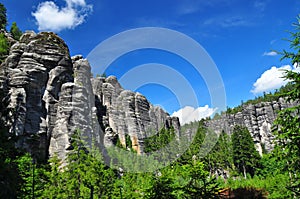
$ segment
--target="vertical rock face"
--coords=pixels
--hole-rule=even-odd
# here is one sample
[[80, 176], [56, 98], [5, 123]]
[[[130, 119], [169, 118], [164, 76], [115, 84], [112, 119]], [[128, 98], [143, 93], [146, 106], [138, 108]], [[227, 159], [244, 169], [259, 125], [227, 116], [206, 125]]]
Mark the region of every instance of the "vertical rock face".
[[47, 155], [48, 147], [47, 139], [51, 137], [53, 126], [56, 120], [57, 103], [59, 102], [59, 94], [64, 83], [73, 81], [72, 72], [72, 65], [67, 46], [62, 40], [52, 33], [46, 33], [36, 34], [32, 32], [25, 33], [20, 41], [14, 44], [11, 49], [8, 57], [1, 67], [2, 75], [6, 77], [6, 80], [2, 82], [2, 87], [8, 87], [10, 101], [8, 107], [11, 111], [10, 112], [8, 124], [10, 127], [10, 134], [17, 136], [17, 147], [26, 149], [29, 152], [36, 155], [36, 158], [45, 159]]
[[[105, 129], [104, 141], [104, 145], [108, 146], [112, 145], [118, 134], [121, 144], [125, 146], [125, 134], [129, 135], [134, 149], [140, 154], [144, 153], [144, 139], [149, 136], [153, 135], [159, 131], [162, 127], [169, 128], [173, 127], [177, 136], [180, 136], [180, 126], [178, 118], [173, 118], [159, 107], [152, 106], [145, 97], [139, 93], [135, 93], [131, 91], [125, 90], [121, 87], [116, 78], [116, 77], [111, 76], [107, 78], [97, 78], [93, 79], [93, 86], [97, 101], [98, 106], [98, 110], [106, 110], [98, 113], [98, 118], [103, 124], [102, 128]], [[115, 134], [111, 133], [115, 131]]]
[[219, 133], [223, 130], [231, 135], [233, 129], [235, 125], [239, 125], [247, 127], [253, 138], [257, 150], [262, 154], [263, 150], [270, 151], [273, 149], [273, 141], [274, 137], [271, 131], [272, 125], [277, 116], [278, 111], [291, 106], [294, 106], [295, 104], [288, 103], [280, 97], [278, 101], [268, 102], [263, 102], [256, 104], [243, 105], [242, 111], [234, 114], [224, 114], [218, 119], [214, 119], [207, 122], [208, 127], [218, 133]]
[[90, 66], [88, 62], [80, 56], [72, 57], [72, 61], [74, 73], [74, 82], [67, 83], [62, 86], [60, 94], [60, 99], [57, 106], [56, 119], [50, 140], [49, 155], [57, 154], [59, 158], [64, 159], [68, 150], [72, 149], [71, 143], [72, 135], [76, 130], [80, 131], [80, 136], [89, 147], [92, 147], [92, 142], [94, 142], [98, 147], [100, 143], [100, 136], [102, 133], [97, 119], [94, 96], [92, 91]]
[[12, 47], [9, 55], [0, 68], [0, 83], [1, 99], [3, 92], [8, 100], [9, 113], [6, 123], [9, 128], [9, 132], [12, 137], [16, 137], [16, 146], [30, 152], [36, 159], [44, 161], [50, 156], [56, 154], [63, 160], [71, 148], [72, 136], [76, 130], [79, 130], [82, 137], [89, 146], [96, 144], [100, 149], [104, 146], [112, 146], [118, 138], [125, 146], [125, 134], [129, 135], [135, 150], [139, 153], [143, 154], [143, 139], [147, 136], [154, 134], [163, 127], [169, 128], [173, 126], [178, 136], [180, 127], [178, 118], [172, 118], [160, 108], [152, 106], [145, 97], [140, 94], [125, 90], [121, 86], [115, 77], [101, 78], [92, 78], [89, 62], [80, 56], [70, 57], [67, 45], [56, 35], [52, 33], [41, 33], [27, 32]]

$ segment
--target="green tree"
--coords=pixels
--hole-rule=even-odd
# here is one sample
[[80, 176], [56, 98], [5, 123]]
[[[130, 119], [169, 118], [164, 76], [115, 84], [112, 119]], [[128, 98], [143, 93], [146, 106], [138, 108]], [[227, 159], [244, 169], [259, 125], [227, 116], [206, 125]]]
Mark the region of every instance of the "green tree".
[[184, 152], [178, 161], [180, 163], [183, 165], [188, 164], [192, 164], [193, 158], [199, 156], [200, 151], [201, 147], [206, 135], [206, 129], [204, 124], [204, 120], [201, 120], [201, 121], [193, 123], [191, 123], [189, 128], [196, 128], [196, 132], [194, 136], [193, 135], [193, 139], [190, 144], [189, 141], [187, 144], [189, 145], [188, 149]]
[[161, 176], [155, 176], [153, 182], [152, 186], [147, 190], [147, 193], [146, 198], [153, 199], [159, 199], [163, 198], [168, 199], [175, 199], [176, 197], [174, 193], [174, 183], [173, 178], [170, 177], [162, 174]]
[[207, 156], [207, 162], [209, 166], [210, 174], [213, 174], [216, 170], [221, 169], [221, 170], [226, 169], [228, 170], [232, 168], [233, 163], [232, 156], [232, 147], [230, 138], [228, 134], [223, 131], [220, 134], [217, 142], [211, 151]]
[[1, 2], [0, 4], [0, 29], [4, 29], [4, 30], [6, 29], [7, 21], [6, 11], [7, 11], [5, 7]]
[[50, 169], [44, 172], [47, 178], [47, 179], [44, 183], [44, 187], [45, 187], [44, 191], [42, 194], [42, 198], [51, 198], [49, 199], [56, 198], [66, 198], [67, 196], [65, 192], [65, 187], [67, 183], [67, 179], [65, 178], [65, 174], [63, 171], [62, 167], [62, 163], [55, 154], [54, 156], [49, 159]]
[[10, 29], [10, 32], [15, 40], [19, 40], [22, 34], [22, 32], [18, 27], [16, 23], [17, 22], [13, 22]]
[[187, 173], [186, 179], [187, 179], [186, 183], [185, 184], [182, 188], [184, 190], [186, 199], [187, 198], [208, 198], [206, 199], [212, 198], [216, 198], [216, 194], [219, 190], [218, 185], [215, 178], [213, 177], [209, 177], [209, 172], [205, 171], [203, 163], [196, 160], [191, 164], [190, 164], [183, 166], [183, 168]]
[[232, 145], [233, 161], [239, 172], [243, 173], [244, 177], [247, 178], [246, 172], [252, 175], [253, 177], [255, 170], [255, 168], [258, 167], [258, 162], [259, 164], [260, 157], [258, 153], [255, 148], [253, 140], [250, 134], [250, 133], [246, 127], [236, 126], [235, 125], [233, 132], [232, 137], [231, 135]]
[[[276, 125], [275, 135], [277, 140], [276, 145], [278, 158], [285, 160], [286, 164], [286, 169], [289, 173], [290, 179], [290, 184], [286, 186], [294, 193], [294, 198], [300, 198], [300, 121], [300, 107], [299, 102], [296, 106], [284, 109], [279, 113], [277, 118], [274, 124]], [[294, 23], [295, 28], [295, 32], [291, 32], [291, 39], [289, 40], [290, 44], [290, 52], [284, 50], [282, 59], [286, 59], [290, 60], [292, 65], [299, 67], [300, 61], [300, 15], [298, 15], [296, 24]], [[295, 72], [291, 71], [285, 71], [285, 78], [290, 81], [290, 90], [282, 95], [289, 101], [300, 101], [300, 73]]]
[[300, 121], [300, 105], [294, 107], [288, 108], [280, 112], [275, 122], [279, 129], [275, 134], [277, 140], [276, 145], [276, 151], [279, 159], [284, 159], [286, 163], [285, 168], [289, 173], [290, 179], [290, 185], [288, 185], [289, 189], [295, 193], [295, 198], [299, 198], [300, 194]]
[[0, 63], [2, 63], [8, 53], [8, 50], [9, 46], [8, 41], [6, 37], [3, 33], [0, 33]]
[[51, 170], [47, 172], [48, 179], [43, 197], [50, 198], [109, 198], [114, 187], [115, 175], [114, 171], [105, 165], [100, 154], [93, 149], [89, 149], [85, 148], [85, 143], [82, 139], [80, 130], [76, 130], [71, 139], [72, 150], [68, 151], [67, 157], [64, 161], [65, 166], [61, 164], [63, 160], [60, 160], [55, 156], [50, 159], [51, 166]]

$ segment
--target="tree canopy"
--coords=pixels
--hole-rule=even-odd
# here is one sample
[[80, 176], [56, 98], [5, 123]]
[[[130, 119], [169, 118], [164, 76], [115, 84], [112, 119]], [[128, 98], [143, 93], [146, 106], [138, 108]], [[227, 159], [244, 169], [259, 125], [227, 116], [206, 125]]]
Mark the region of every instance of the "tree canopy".
[[7, 24], [7, 20], [6, 11], [7, 11], [5, 7], [1, 2], [0, 4], [0, 29], [4, 29], [5, 31]]

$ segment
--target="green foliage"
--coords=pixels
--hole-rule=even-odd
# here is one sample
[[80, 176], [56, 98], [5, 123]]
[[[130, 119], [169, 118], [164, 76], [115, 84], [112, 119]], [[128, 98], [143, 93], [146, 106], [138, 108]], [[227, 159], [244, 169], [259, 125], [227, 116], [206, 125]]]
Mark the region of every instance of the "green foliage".
[[159, 149], [163, 148], [167, 145], [175, 138], [175, 134], [173, 129], [171, 129], [167, 130], [166, 128], [162, 128], [158, 133], [158, 134], [147, 138], [144, 140], [145, 144], [145, 149], [143, 150], [147, 153], [159, 150]]
[[0, 33], [0, 64], [3, 61], [8, 53], [9, 44], [8, 43], [7, 39], [3, 33]]
[[184, 165], [187, 164], [192, 164], [193, 160], [196, 156], [197, 157], [199, 158], [199, 154], [202, 146], [202, 144], [206, 136], [206, 129], [204, 125], [204, 120], [200, 120], [202, 121], [192, 123], [186, 127], [194, 129], [195, 128], [197, 129], [195, 134], [191, 143], [188, 143], [189, 145], [188, 149], [184, 152], [178, 161], [179, 162]]
[[206, 160], [208, 162], [204, 162], [209, 166], [209, 168], [211, 175], [217, 170], [219, 169], [224, 170], [229, 170], [233, 169], [233, 164], [232, 149], [231, 140], [228, 134], [223, 131], [222, 131], [219, 137], [217, 142], [214, 146], [210, 153], [207, 155]]
[[84, 142], [81, 138], [79, 129], [78, 131], [77, 129], [72, 137], [72, 144], [73, 150], [68, 153], [65, 166], [61, 165], [61, 161], [55, 156], [50, 159], [51, 166], [51, 170], [46, 173], [48, 179], [45, 186], [45, 190], [43, 193], [43, 197], [48, 198], [88, 198], [92, 197], [97, 198], [109, 198], [112, 191], [115, 179], [115, 175], [114, 171], [108, 168], [104, 163], [100, 155], [96, 151], [92, 150], [88, 151], [84, 146]]
[[205, 171], [203, 163], [195, 160], [193, 164], [191, 166], [191, 164], [183, 166], [183, 168], [187, 173], [187, 179], [185, 185], [181, 188], [183, 189], [186, 196], [186, 198], [216, 198], [216, 194], [219, 190], [218, 185], [215, 178], [213, 177], [209, 178], [209, 172]]
[[235, 126], [231, 137], [232, 143], [233, 161], [239, 172], [243, 173], [245, 178], [246, 178], [246, 173], [250, 173], [253, 177], [256, 167], [257, 169], [258, 165], [260, 157], [258, 153], [255, 148], [253, 140], [247, 128], [239, 126]]
[[132, 142], [130, 137], [127, 133], [125, 136], [125, 140], [126, 148], [131, 149], [132, 149]]
[[168, 176], [162, 175], [160, 176], [154, 177], [154, 179], [151, 187], [147, 190], [147, 194], [145, 198], [152, 199], [158, 199], [162, 198], [171, 199], [175, 199], [176, 197], [174, 193], [174, 182], [172, 178]]
[[238, 189], [243, 188], [250, 190], [255, 190], [259, 191], [263, 193], [263, 195], [267, 195], [267, 198], [272, 199], [274, 199], [291, 198], [291, 194], [289, 192], [286, 188], [284, 184], [288, 182], [288, 177], [287, 173], [280, 173], [274, 176], [271, 175], [264, 177], [259, 176], [249, 177], [247, 179], [241, 178], [232, 178], [228, 179], [224, 184], [224, 181], [220, 181], [221, 185], [221, 187], [225, 188], [230, 187], [230, 189], [234, 190]]
[[6, 11], [7, 11], [5, 7], [1, 2], [0, 4], [0, 29], [4, 29], [4, 30], [6, 29], [7, 21]]
[[18, 27], [16, 23], [17, 22], [13, 22], [10, 29], [10, 32], [15, 40], [19, 40], [22, 35], [22, 32]]
[[[300, 105], [296, 105], [295, 107], [286, 108], [279, 113], [277, 118], [275, 122], [275, 135], [277, 140], [276, 145], [276, 149], [275, 151], [278, 158], [285, 161], [285, 168], [289, 173], [290, 178], [290, 182], [286, 185], [294, 194], [294, 198], [300, 198], [300, 121]], [[291, 36], [291, 40], [287, 40], [290, 42], [290, 53], [284, 50], [282, 59], [289, 59], [294, 66], [299, 67], [300, 59], [300, 45], [299, 41], [300, 37], [300, 14], [297, 19], [297, 23], [294, 24], [295, 28], [295, 32], [290, 32]], [[287, 98], [288, 101], [300, 101], [300, 73], [295, 72], [291, 71], [285, 71], [285, 78], [290, 81], [290, 85], [291, 89], [283, 95]]]

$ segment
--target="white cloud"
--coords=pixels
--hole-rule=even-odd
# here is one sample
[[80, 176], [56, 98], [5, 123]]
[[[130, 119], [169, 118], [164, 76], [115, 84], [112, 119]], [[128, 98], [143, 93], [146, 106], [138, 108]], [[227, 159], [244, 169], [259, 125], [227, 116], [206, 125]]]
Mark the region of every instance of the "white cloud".
[[190, 106], [186, 106], [183, 108], [173, 113], [172, 116], [175, 116], [179, 118], [181, 125], [191, 122], [195, 121], [199, 121], [203, 118], [205, 118], [210, 116], [217, 110], [213, 108], [209, 108], [208, 105], [203, 106], [205, 107], [200, 107], [196, 108], [196, 109]]
[[295, 72], [300, 72], [300, 68], [291, 67], [290, 65], [285, 65], [283, 66], [278, 68], [274, 66], [270, 69], [266, 71], [262, 74], [260, 78], [259, 77], [253, 85], [254, 89], [250, 91], [254, 94], [257, 94], [273, 90], [279, 88], [287, 83], [288, 81], [283, 78], [284, 74], [284, 70], [291, 70]]
[[46, 1], [39, 4], [37, 10], [31, 14], [35, 17], [38, 27], [38, 31], [51, 31], [58, 32], [64, 29], [72, 29], [79, 25], [83, 23], [88, 14], [92, 11], [92, 5], [87, 5], [85, 0], [66, 0], [66, 6], [61, 8], [52, 1]]
[[264, 51], [263, 56], [277, 56], [278, 54], [278, 53], [274, 51], [269, 51], [271, 52], [265, 52]]

